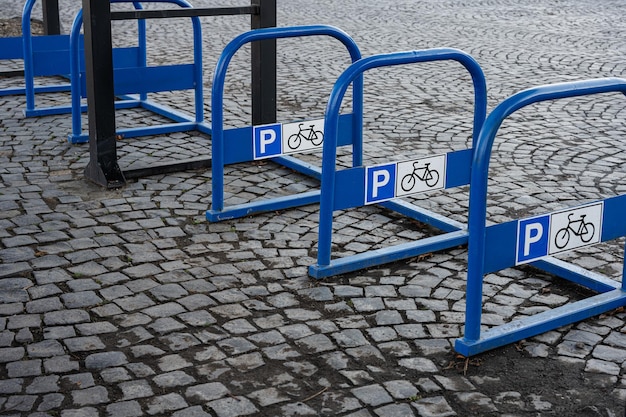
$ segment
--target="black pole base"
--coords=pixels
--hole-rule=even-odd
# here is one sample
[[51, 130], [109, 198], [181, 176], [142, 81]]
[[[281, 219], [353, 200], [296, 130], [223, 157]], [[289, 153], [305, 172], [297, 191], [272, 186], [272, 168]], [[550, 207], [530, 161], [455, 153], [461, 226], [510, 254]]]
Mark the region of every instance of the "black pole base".
[[113, 189], [120, 188], [127, 184], [123, 173], [117, 164], [116, 165], [105, 170], [101, 167], [99, 163], [95, 163], [91, 159], [86, 167], [84, 173], [86, 178], [96, 184], [107, 188], [108, 189]]

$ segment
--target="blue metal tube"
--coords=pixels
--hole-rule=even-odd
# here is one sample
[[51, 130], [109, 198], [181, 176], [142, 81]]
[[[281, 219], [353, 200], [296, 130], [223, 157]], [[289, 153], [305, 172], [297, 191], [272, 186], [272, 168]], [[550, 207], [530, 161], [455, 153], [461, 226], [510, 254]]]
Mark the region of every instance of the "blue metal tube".
[[624, 250], [624, 254], [625, 252], [623, 263], [623, 268], [622, 279], [621, 284], [622, 282], [622, 287], [621, 287], [623, 291], [626, 291], [626, 243], [625, 241]]
[[81, 102], [80, 64], [79, 42], [80, 38], [80, 32], [83, 22], [83, 13], [81, 8], [75, 17], [70, 34], [70, 72], [71, 94], [71, 104], [72, 134], [75, 136], [80, 135], [82, 130], [81, 115], [82, 111]]
[[22, 33], [24, 56], [24, 77], [25, 85], [26, 107], [26, 111], [34, 110], [35, 105], [34, 80], [33, 46], [32, 43], [31, 20], [32, 10], [36, 0], [27, 0], [24, 5], [22, 16]]
[[504, 119], [516, 111], [531, 104], [543, 101], [609, 92], [621, 92], [626, 94], [626, 80], [618, 78], [605, 78], [540, 86], [522, 91], [508, 98], [501, 103], [489, 114], [481, 131], [474, 151], [470, 181], [469, 212], [468, 271], [466, 309], [466, 319], [464, 340], [471, 342], [477, 341], [480, 337], [480, 330], [482, 307], [482, 285], [484, 274], [484, 265], [486, 230], [488, 170], [492, 147], [498, 130]]
[[[211, 107], [212, 111], [212, 211], [221, 211], [224, 207], [224, 138], [223, 105], [224, 88], [226, 73], [230, 62], [235, 54], [243, 45], [255, 41], [295, 37], [316, 36], [331, 36], [342, 42], [346, 47], [350, 54], [353, 63], [361, 58], [361, 53], [353, 39], [343, 31], [334, 27], [325, 25], [312, 25], [310, 26], [271, 28], [258, 29], [241, 34], [227, 44], [217, 62], [212, 85]], [[355, 88], [353, 109], [362, 109], [362, 83]], [[362, 153], [362, 144], [354, 147]]]
[[473, 142], [478, 136], [479, 130], [486, 117], [487, 99], [486, 83], [483, 71], [474, 58], [462, 51], [451, 48], [438, 48], [426, 50], [401, 52], [377, 55], [365, 58], [353, 64], [339, 77], [332, 90], [326, 110], [325, 123], [325, 138], [323, 146], [322, 163], [322, 190], [320, 204], [320, 216], [318, 248], [318, 265], [323, 266], [329, 265], [331, 260], [332, 222], [334, 203], [336, 168], [336, 155], [338, 128], [338, 120], [340, 107], [349, 85], [369, 69], [414, 63], [445, 60], [453, 60], [459, 62], [470, 72], [473, 81], [475, 101], [474, 110], [474, 123]]
[[[146, 23], [145, 19], [139, 19], [137, 23], [138, 27], [138, 45], [140, 54], [139, 59], [143, 67], [147, 67], [147, 42], [146, 27]], [[139, 2], [133, 2], [135, 9], [139, 10], [144, 9]], [[147, 93], [140, 93], [140, 100], [143, 101], [147, 100]]]

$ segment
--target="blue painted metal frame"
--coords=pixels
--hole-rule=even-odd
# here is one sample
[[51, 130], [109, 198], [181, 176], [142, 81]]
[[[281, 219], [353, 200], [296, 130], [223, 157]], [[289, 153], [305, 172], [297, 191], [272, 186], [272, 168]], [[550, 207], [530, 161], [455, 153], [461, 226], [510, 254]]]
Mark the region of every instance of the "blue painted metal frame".
[[[472, 77], [475, 98], [472, 141], [474, 147], [486, 115], [487, 103], [486, 81], [482, 70], [474, 58], [462, 51], [450, 48], [438, 48], [427, 50], [402, 52], [372, 56], [361, 60], [349, 67], [338, 79], [331, 93], [326, 112], [326, 138], [323, 145], [322, 174], [318, 252], [318, 263], [309, 267], [309, 274], [315, 278], [322, 278], [383, 264], [467, 243], [468, 235], [465, 224], [444, 217], [399, 199], [378, 203], [383, 207], [393, 210], [416, 220], [424, 222], [443, 230], [445, 234], [416, 241], [331, 260], [331, 252], [333, 211], [362, 206], [364, 201], [364, 166], [337, 171], [336, 164], [336, 152], [338, 132], [338, 114], [344, 96], [350, 83], [365, 71], [375, 68], [433, 61], [453, 60], [461, 64], [468, 70]], [[447, 176], [445, 189], [468, 184], [472, 149], [468, 149], [447, 154], [448, 163], [456, 168]]]
[[[46, 60], [45, 56], [50, 54], [67, 53], [69, 44], [69, 35], [55, 35], [33, 36], [31, 30], [31, 18], [33, 8], [37, 0], [27, 0], [23, 8], [21, 25], [23, 35], [19, 37], [0, 38], [0, 59], [7, 60], [23, 60], [25, 83], [23, 87], [16, 87], [0, 89], [0, 96], [15, 95], [27, 95], [27, 108], [34, 108], [34, 93], [69, 91], [71, 86], [67, 83], [35, 86], [33, 77], [37, 75], [43, 76], [47, 75], [68, 76], [69, 72], [68, 61], [56, 60]], [[34, 67], [35, 61], [44, 67], [39, 73]]]
[[[224, 207], [224, 165], [252, 160], [252, 126], [224, 130], [223, 113], [223, 102], [225, 78], [229, 64], [236, 52], [247, 43], [261, 40], [313, 36], [330, 36], [342, 42], [348, 51], [353, 63], [361, 59], [361, 54], [354, 40], [340, 29], [325, 25], [258, 29], [241, 34], [230, 42], [224, 49], [217, 63], [212, 86], [212, 208], [206, 212], [206, 219], [213, 222], [246, 216], [255, 213], [280, 210], [319, 202], [320, 194], [318, 190], [228, 207]], [[349, 115], [342, 115], [342, 130], [344, 137], [342, 144], [353, 144], [353, 165], [360, 165], [362, 158], [362, 142], [352, 138], [361, 138], [363, 93], [361, 77], [356, 77], [353, 86], [353, 113]], [[320, 168], [290, 156], [279, 156], [270, 160], [315, 178], [320, 178]]]
[[[532, 265], [600, 292], [600, 294], [528, 317], [517, 319], [507, 324], [495, 327], [481, 333], [482, 287], [484, 274], [515, 265], [515, 221], [486, 227], [488, 172], [492, 146], [501, 123], [514, 112], [528, 105], [542, 101], [613, 92], [626, 93], [626, 80], [618, 78], [605, 78], [541, 86], [522, 91], [510, 97], [497, 106], [488, 117], [480, 134], [473, 157], [470, 187], [468, 269], [465, 335], [456, 341], [455, 350], [466, 356], [470, 356], [579, 321], [622, 306], [626, 306], [626, 276], [624, 272], [620, 283], [550, 257], [535, 261]], [[626, 210], [626, 195], [604, 200], [605, 207], [601, 242], [626, 235], [626, 225], [623, 215]]]
[[[172, 120], [172, 123], [145, 127], [118, 129], [116, 134], [125, 138], [197, 130], [207, 134], [211, 134], [210, 128], [202, 124], [204, 117], [202, 67], [202, 31], [199, 16], [191, 17], [193, 28], [193, 63], [189, 64], [151, 67], [147, 65], [146, 50], [146, 26], [144, 18], [138, 20], [139, 27], [138, 54], [136, 58], [130, 57], [125, 48], [114, 48], [114, 92], [122, 99], [115, 102], [116, 109], [141, 107]], [[80, 32], [83, 22], [82, 9], [75, 18], [70, 35], [71, 106], [47, 109], [53, 111], [72, 111], [72, 132], [68, 137], [69, 143], [83, 143], [89, 141], [89, 134], [82, 132], [81, 113], [86, 110], [86, 106], [81, 105], [81, 98], [86, 96], [85, 78], [80, 48], [82, 36]], [[189, 115], [149, 100], [147, 94], [151, 92], [187, 90], [194, 89], [194, 115]], [[141, 3], [165, 3], [174, 4], [186, 9], [193, 7], [185, 0], [111, 0], [111, 3], [133, 3], [136, 9], [141, 9]], [[137, 94], [139, 97], [131, 97], [126, 94]]]

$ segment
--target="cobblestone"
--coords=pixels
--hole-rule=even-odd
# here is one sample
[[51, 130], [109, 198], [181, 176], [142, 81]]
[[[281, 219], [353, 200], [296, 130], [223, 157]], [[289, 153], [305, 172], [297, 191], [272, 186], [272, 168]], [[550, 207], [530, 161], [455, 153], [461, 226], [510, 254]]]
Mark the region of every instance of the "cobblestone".
[[[317, 281], [307, 277], [307, 267], [316, 261], [319, 206], [314, 204], [212, 223], [204, 219], [213, 199], [210, 168], [132, 178], [120, 189], [103, 189], [85, 180], [83, 172], [89, 160], [89, 145], [70, 145], [65, 138], [72, 129], [70, 116], [23, 117], [24, 96], [0, 96], [0, 389], [1, 416], [144, 416], [202, 417], [339, 415], [344, 417], [449, 416], [623, 415], [626, 397], [624, 312], [619, 309], [468, 359], [455, 355], [453, 341], [464, 333], [468, 248], [461, 246]], [[489, 110], [514, 92], [539, 84], [625, 75], [621, 2], [497, 0], [491, 2], [354, 0], [340, 2], [278, 1], [278, 25], [331, 24], [356, 38], [363, 55], [445, 46], [463, 49], [476, 59], [487, 75]], [[618, 93], [539, 103], [509, 117], [495, 140], [489, 174], [488, 222], [499, 224], [625, 193], [623, 101]], [[364, 78], [363, 159], [371, 166], [421, 155], [439, 155], [471, 146], [474, 97], [470, 79], [461, 65], [439, 62], [374, 69]], [[341, 45], [323, 36], [279, 41], [277, 122], [323, 119], [330, 89], [350, 60]], [[518, 266], [488, 274], [484, 279], [483, 329], [584, 299], [591, 293], [532, 267]], [[377, 205], [336, 211], [333, 221], [333, 259], [436, 235], [434, 228]], [[227, 205], [318, 189], [319, 182], [269, 160], [226, 165], [224, 180]], [[116, 141], [118, 162], [123, 171], [211, 155], [211, 138], [198, 132], [176, 132]], [[156, 64], [183, 63], [190, 59], [192, 27], [181, 20], [166, 19], [148, 23], [149, 62]], [[226, 44], [249, 27], [249, 19], [216, 18], [203, 25], [203, 73], [206, 104], [217, 58]], [[243, 127], [250, 125], [249, 57], [239, 53], [231, 66], [224, 109], [225, 125]], [[624, 242], [623, 238], [554, 256], [621, 281]], [[402, 198], [433, 212], [467, 223], [468, 187], [458, 187]], [[167, 123], [165, 118], [143, 108], [116, 110], [117, 127]], [[151, 98], [182, 113], [194, 111], [191, 91], [157, 93]], [[63, 28], [70, 28], [80, 3], [59, 0]], [[117, 22], [112, 27], [116, 44], [135, 37], [135, 26]], [[38, 105], [66, 105], [69, 93], [37, 94]], [[0, 2], [0, 17], [20, 16], [20, 2]], [[352, 149], [338, 149], [337, 167], [352, 165]], [[21, 84], [20, 77], [0, 77], [0, 89]], [[313, 166], [321, 166], [319, 153], [297, 155]], [[211, 7], [210, 0], [195, 0], [195, 7]], [[0, 71], [16, 63], [0, 61]], [[239, 6], [235, 0], [225, 0], [226, 6]]]

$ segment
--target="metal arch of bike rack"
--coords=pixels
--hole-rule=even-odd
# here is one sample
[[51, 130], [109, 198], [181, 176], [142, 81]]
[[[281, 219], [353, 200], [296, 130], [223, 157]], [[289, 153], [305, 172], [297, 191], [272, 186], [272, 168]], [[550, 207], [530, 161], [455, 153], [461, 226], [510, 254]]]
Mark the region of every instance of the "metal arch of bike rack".
[[[56, 84], [45, 86], [35, 86], [35, 76], [55, 76], [70, 77], [71, 71], [71, 35], [32, 36], [30, 20], [34, 5], [37, 0], [27, 0], [22, 17], [24, 76], [24, 93], [26, 97], [26, 106], [24, 113], [26, 117], [36, 117], [49, 115], [70, 113], [71, 107], [60, 106], [40, 108], [36, 107], [36, 93], [50, 92], [71, 91], [71, 84]], [[140, 24], [138, 31], [138, 47], [115, 48], [114, 52], [117, 64], [124, 68], [135, 65], [146, 54], [145, 35], [145, 25]], [[83, 38], [80, 34], [76, 47], [83, 51]]]
[[[325, 25], [307, 26], [259, 29], [242, 34], [231, 41], [224, 49], [217, 63], [212, 86], [212, 208], [206, 212], [206, 219], [213, 222], [242, 217], [254, 213], [281, 210], [319, 202], [320, 191], [316, 190], [287, 196], [279, 197], [228, 207], [224, 207], [224, 165], [253, 160], [252, 137], [252, 126], [224, 130], [223, 117], [223, 101], [225, 78], [229, 63], [236, 52], [245, 44], [261, 40], [313, 36], [330, 36], [342, 42], [347, 49], [353, 62], [361, 59], [361, 54], [354, 40], [340, 29]], [[362, 143], [352, 138], [361, 138], [362, 116], [362, 78], [354, 80], [353, 91], [353, 113], [342, 115], [342, 125], [344, 136], [343, 145], [353, 144], [353, 164], [360, 165], [362, 158]], [[290, 156], [283, 155], [270, 160], [315, 178], [321, 178], [319, 168]]]
[[[456, 340], [455, 348], [458, 353], [469, 356], [492, 349], [597, 315], [621, 306], [626, 306], [626, 270], [623, 270], [622, 284], [607, 277], [547, 256], [530, 264], [600, 293], [594, 296], [530, 316], [514, 320], [506, 324], [494, 327], [481, 333], [482, 287], [484, 275], [515, 265], [517, 220], [486, 227], [488, 170], [492, 146], [499, 127], [505, 118], [523, 107], [542, 101], [613, 92], [626, 93], [626, 79], [606, 78], [541, 86], [520, 92], [505, 100], [492, 111], [484, 124], [474, 152], [470, 184], [468, 270], [465, 330], [464, 337]], [[623, 214], [626, 210], [626, 194], [603, 200], [604, 207], [600, 242], [626, 236], [626, 223], [623, 219]]]
[[[69, 83], [34, 86], [33, 75], [50, 76], [67, 76], [69, 72], [69, 61], [59, 61], [47, 59], [63, 51], [67, 52], [69, 44], [69, 36], [57, 33], [40, 36], [33, 36], [31, 32], [31, 16], [36, 0], [27, 0], [23, 7], [21, 24], [23, 36], [0, 38], [0, 60], [22, 60], [25, 70], [7, 74], [25, 76], [25, 86], [0, 89], [0, 96], [17, 95], [27, 95], [27, 102], [32, 109], [34, 105], [34, 93], [69, 91], [70, 87]], [[50, 16], [58, 22], [58, 9], [55, 16]], [[33, 69], [33, 60], [37, 65], [37, 70]], [[48, 8], [44, 5], [44, 18]], [[25, 73], [30, 70], [29, 79]]]
[[[198, 125], [204, 121], [202, 67], [202, 32], [200, 18], [192, 15], [193, 35], [193, 64], [148, 66], [146, 54], [146, 24], [144, 19], [139, 19], [139, 53], [135, 59], [120, 60], [119, 55], [124, 52], [125, 48], [114, 48], [114, 92], [122, 99], [115, 102], [115, 108], [143, 108], [170, 119], [174, 123], [136, 128], [118, 129], [117, 134], [125, 138], [195, 130], [199, 130]], [[72, 132], [68, 137], [69, 143], [86, 143], [90, 136], [82, 131], [81, 113], [86, 110], [86, 106], [81, 105], [81, 98], [86, 97], [85, 78], [81, 65], [80, 41], [83, 36], [79, 33], [83, 23], [83, 15], [81, 9], [74, 20], [70, 35], [71, 103], [70, 107], [59, 107], [55, 109], [70, 109], [72, 117]], [[195, 115], [189, 115], [148, 100], [148, 93], [165, 91], [186, 90], [194, 89], [194, 101]], [[141, 3], [166, 3], [178, 5], [182, 8], [193, 8], [186, 0], [111, 0], [111, 3], [133, 3], [136, 10], [142, 10]], [[139, 94], [138, 98], [128, 96], [128, 94]], [[206, 133], [210, 134], [210, 130], [205, 128]], [[117, 61], [122, 61], [121, 66]]]
[[[472, 77], [475, 98], [472, 142], [474, 147], [481, 127], [486, 117], [487, 100], [486, 83], [483, 72], [478, 63], [471, 56], [460, 50], [451, 48], [438, 48], [426, 50], [401, 52], [372, 56], [361, 60], [349, 67], [338, 79], [331, 93], [327, 107], [325, 125], [327, 130], [323, 147], [320, 215], [317, 264], [309, 266], [309, 275], [318, 279], [387, 263], [467, 243], [468, 235], [465, 225], [399, 199], [378, 203], [381, 206], [442, 230], [446, 234], [331, 260], [333, 211], [364, 206], [365, 170], [363, 166], [338, 171], [336, 167], [336, 157], [338, 114], [342, 101], [349, 84], [367, 70], [380, 67], [435, 61], [451, 60], [459, 62], [468, 70]], [[448, 153], [448, 165], [454, 167], [445, 180], [445, 189], [468, 184], [472, 149]]]

